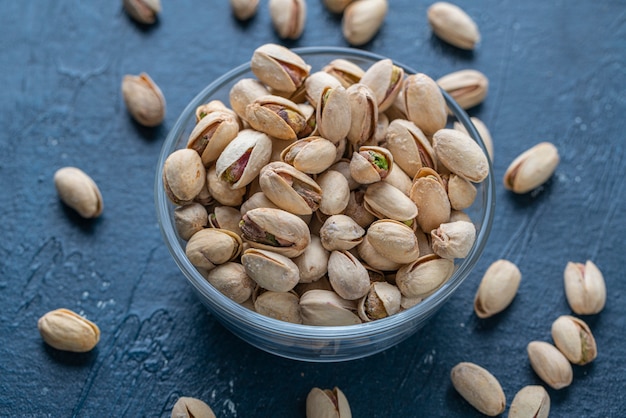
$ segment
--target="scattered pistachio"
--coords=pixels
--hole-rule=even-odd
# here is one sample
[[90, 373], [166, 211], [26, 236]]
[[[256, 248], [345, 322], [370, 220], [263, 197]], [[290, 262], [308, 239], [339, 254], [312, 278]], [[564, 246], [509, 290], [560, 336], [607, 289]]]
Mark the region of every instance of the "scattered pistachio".
[[352, 416], [349, 404], [344, 394], [339, 388], [336, 387], [331, 390], [327, 389], [323, 390], [318, 388], [313, 388], [309, 393], [306, 400], [306, 418], [351, 418]]
[[72, 311], [67, 309], [59, 309], [49, 312], [42, 316], [38, 321], [38, 329], [44, 341], [49, 345], [59, 350], [74, 352], [87, 352], [93, 349], [98, 343], [100, 336], [100, 331], [97, 325]]
[[446, 2], [436, 2], [430, 6], [427, 13], [428, 21], [434, 33], [440, 38], [446, 42], [461, 49], [472, 50], [480, 40], [480, 34], [477, 26], [470, 16], [456, 5]]
[[542, 386], [536, 385], [529, 385], [521, 389], [515, 396], [510, 406], [509, 411], [508, 418], [548, 418], [550, 409], [550, 398], [548, 393]]
[[516, 295], [521, 279], [521, 273], [515, 264], [507, 260], [502, 259], [494, 262], [489, 266], [482, 279], [476, 294], [474, 301], [474, 311], [479, 318], [488, 318], [502, 311], [508, 307]]
[[595, 340], [587, 324], [583, 321], [577, 318], [567, 315], [563, 315], [553, 322], [551, 331], [554, 342], [556, 346], [567, 358], [572, 364], [583, 365], [589, 363], [595, 359], [597, 355], [597, 349]]
[[552, 175], [556, 169], [560, 160], [557, 148], [552, 144], [548, 142], [542, 142], [525, 151], [511, 162], [504, 175], [504, 187], [516, 193], [521, 194], [526, 193], [538, 187], [546, 182]]
[[473, 363], [467, 362], [461, 362], [452, 368], [451, 373], [451, 380], [455, 389], [464, 399], [480, 412], [488, 416], [496, 416], [504, 412], [506, 405], [506, 398], [501, 386], [497, 379], [486, 369]]
[[345, 8], [342, 23], [342, 31], [345, 38], [351, 45], [356, 46], [364, 45], [373, 38], [378, 31], [383, 22], [388, 10], [388, 4], [387, 0], [357, 0], [352, 2]]
[[548, 343], [540, 341], [533, 341], [528, 344], [527, 349], [529, 359], [532, 367], [536, 374], [547, 384], [554, 389], [561, 389], [570, 385], [573, 378], [573, 372], [569, 361], [556, 347]]
[[147, 127], [154, 127], [160, 125], [165, 117], [166, 105], [164, 96], [157, 84], [145, 72], [137, 76], [131, 75], [125, 75], [122, 81], [121, 89], [124, 101], [129, 112], [134, 119], [140, 124]]
[[237, 19], [244, 21], [250, 19], [256, 14], [259, 2], [259, 0], [230, 0], [230, 3], [233, 13]]
[[588, 260], [585, 264], [572, 262], [567, 263], [564, 273], [564, 280], [566, 297], [572, 311], [580, 315], [590, 315], [599, 313], [604, 308], [606, 300], [606, 286], [602, 273], [592, 261]]
[[56, 171], [54, 175], [54, 183], [58, 194], [63, 203], [76, 211], [81, 216], [85, 218], [94, 218], [101, 215], [103, 208], [103, 199], [98, 187], [94, 181], [88, 175], [78, 168], [72, 167], [65, 167]]
[[161, 11], [161, 5], [160, 0], [123, 0], [123, 6], [130, 17], [140, 23], [147, 24], [151, 24], [155, 23], [157, 16]]
[[306, 2], [303, 0], [269, 0], [269, 7], [271, 19], [275, 29], [279, 36], [284, 39], [298, 39], [302, 33], [305, 25], [306, 17]]
[[180, 397], [173, 407], [172, 411], [171, 418], [216, 418], [215, 414], [209, 406], [204, 402], [198, 399], [190, 397]]
[[469, 109], [481, 103], [487, 95], [489, 83], [487, 77], [479, 71], [471, 69], [465, 69], [450, 73], [438, 79], [437, 84], [444, 90], [464, 109]]

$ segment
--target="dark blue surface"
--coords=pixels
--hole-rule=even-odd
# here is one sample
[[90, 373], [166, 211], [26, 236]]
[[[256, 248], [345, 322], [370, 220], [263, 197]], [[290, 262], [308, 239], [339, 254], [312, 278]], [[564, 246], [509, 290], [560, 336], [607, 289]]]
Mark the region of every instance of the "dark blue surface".
[[[83, 2], [62, 0], [53, 2], [0, 1], [0, 217], [0, 416], [168, 416], [178, 396], [191, 396], [206, 400], [220, 417], [304, 417], [304, 398], [312, 386], [342, 388], [350, 401], [354, 417], [479, 416], [450, 386], [449, 371], [459, 361], [473, 361], [489, 369], [501, 382], [509, 404], [521, 386], [541, 383], [528, 364], [525, 347], [533, 339], [550, 341], [551, 321], [570, 312], [563, 293], [562, 276], [566, 262], [593, 260], [604, 273], [608, 290], [606, 309], [598, 315], [585, 318], [597, 339], [599, 356], [590, 366], [574, 367], [574, 384], [560, 391], [549, 390], [554, 417], [626, 417], [626, 283], [623, 272], [626, 225], [624, 142], [626, 102], [626, 9], [623, 1], [511, 1], [457, 2], [476, 20], [484, 39], [474, 53], [462, 52], [432, 37], [425, 18], [429, 1], [393, 0], [381, 33], [363, 48], [390, 57], [437, 78], [456, 69], [475, 68], [489, 76], [491, 90], [485, 103], [469, 112], [485, 121], [494, 138], [497, 209], [492, 235], [477, 270], [423, 330], [396, 347], [369, 358], [340, 364], [309, 364], [282, 359], [257, 350], [234, 337], [209, 315], [169, 256], [156, 223], [152, 189], [156, 162], [162, 141], [187, 102], [214, 78], [249, 59], [253, 50], [262, 43], [279, 41], [272, 29], [265, 1], [252, 21], [242, 25], [232, 18], [228, 3], [191, 0], [165, 1], [159, 22], [153, 27], [138, 26], [123, 13], [120, 2]], [[47, 311], [61, 307], [72, 309], [98, 323], [103, 335], [94, 352], [77, 355], [60, 352], [43, 344], [36, 327], [37, 319]], [[513, 196], [501, 187], [501, 177], [514, 156], [540, 141], [553, 141], [562, 157], [554, 177], [541, 189], [526, 196]], [[498, 257], [518, 263], [523, 275], [520, 291], [509, 309], [493, 319], [479, 320], [472, 312], [473, 295], [487, 266]], [[121, 99], [120, 84], [123, 74], [147, 71], [163, 90], [168, 104], [166, 122], [157, 129], [144, 129], [131, 120]], [[52, 181], [53, 172], [66, 164], [81, 167], [99, 184], [104, 198], [104, 216], [94, 221], [83, 220], [59, 203]], [[286, 46], [344, 45], [339, 20], [314, 0], [308, 2], [308, 18], [302, 38]]]

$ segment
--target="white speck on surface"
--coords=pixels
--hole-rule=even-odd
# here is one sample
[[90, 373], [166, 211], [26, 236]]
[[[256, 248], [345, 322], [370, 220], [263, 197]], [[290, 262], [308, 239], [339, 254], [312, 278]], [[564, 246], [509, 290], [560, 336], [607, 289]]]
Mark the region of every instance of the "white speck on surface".
[[43, 395], [47, 395], [49, 391], [49, 388], [45, 387], [43, 387], [41, 391], [41, 392]]
[[580, 124], [582, 121], [582, 119], [581, 118], [577, 116], [578, 117], [575, 117], [574, 121], [576, 124]]
[[86, 300], [89, 296], [89, 292], [88, 291], [84, 291], [81, 296], [82, 300]]
[[114, 306], [116, 303], [114, 299], [112, 297], [111, 299], [104, 301], [101, 300], [96, 303], [98, 304], [96, 304], [98, 308], [103, 309], [109, 306]]
[[110, 287], [111, 283], [112, 282], [107, 281], [103, 281], [101, 284], [101, 289], [104, 290], [105, 290]]
[[233, 401], [229, 399], [228, 399], [224, 401], [224, 406], [227, 407], [232, 416], [237, 416], [237, 413], [235, 405]]
[[515, 22], [512, 27], [513, 27], [514, 30], [518, 30], [522, 27], [521, 26], [519, 22]]
[[458, 325], [462, 328], [466, 327], [465, 326], [465, 322], [464, 324], [463, 322]]
[[580, 130], [582, 131], [586, 131], [587, 129], [587, 125], [583, 123], [583, 124], [580, 125]]
[[211, 393], [210, 398], [211, 396], [211, 401], [215, 401], [216, 397], [216, 390], [214, 389]]
[[230, 392], [233, 393], [234, 391], [234, 381], [232, 378], [230, 381], [229, 379], [229, 384]]
[[576, 183], [580, 183], [581, 179], [581, 177], [580, 176], [576, 176], [575, 175], [574, 180]]

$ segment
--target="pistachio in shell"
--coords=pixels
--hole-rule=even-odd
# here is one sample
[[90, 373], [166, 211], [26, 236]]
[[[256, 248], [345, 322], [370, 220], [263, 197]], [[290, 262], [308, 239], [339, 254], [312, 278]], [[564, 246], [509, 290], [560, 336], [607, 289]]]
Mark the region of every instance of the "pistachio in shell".
[[388, 218], [402, 222], [407, 222], [410, 224], [419, 214], [417, 205], [400, 190], [386, 182], [378, 182], [368, 186], [364, 195], [364, 206], [366, 210], [375, 216], [380, 219]]
[[229, 184], [232, 189], [236, 189], [244, 187], [254, 180], [258, 175], [262, 167], [268, 163], [271, 155], [271, 140], [266, 134], [249, 129], [244, 129], [228, 144], [215, 163], [216, 175], [221, 179]]
[[68, 206], [73, 209], [84, 218], [94, 218], [101, 215], [103, 207], [103, 198], [97, 185], [88, 175], [78, 168], [74, 167], [65, 167], [56, 171], [54, 175], [54, 184], [60, 199]]
[[392, 261], [401, 264], [406, 264], [414, 261], [419, 258], [419, 248], [416, 235], [413, 230], [405, 224], [391, 219], [383, 219], [374, 222], [368, 228], [367, 233], [368, 241], [378, 253]]
[[255, 283], [247, 274], [243, 265], [235, 262], [228, 262], [217, 266], [213, 269], [209, 271], [206, 277], [208, 282], [223, 294], [237, 303], [242, 303], [250, 298], [255, 287]]
[[206, 270], [211, 270], [217, 265], [223, 264], [233, 260], [242, 252], [242, 241], [239, 235], [227, 230], [212, 228], [207, 228], [197, 232], [188, 240], [185, 250], [187, 257], [194, 266]]
[[191, 203], [189, 204], [175, 208], [174, 213], [174, 221], [176, 229], [180, 238], [184, 240], [189, 240], [194, 234], [207, 226], [208, 222], [208, 214], [206, 208], [202, 205], [198, 203]]
[[353, 179], [361, 184], [369, 184], [378, 182], [384, 179], [393, 165], [393, 156], [386, 148], [375, 146], [363, 146], [359, 148], [358, 152], [354, 152], [350, 162], [350, 172]]
[[369, 87], [373, 93], [376, 99], [379, 112], [383, 112], [391, 106], [402, 88], [404, 77], [404, 71], [401, 67], [397, 66], [389, 59], [382, 59], [371, 65], [365, 72], [361, 78], [360, 83]]
[[246, 107], [250, 104], [257, 98], [271, 94], [267, 87], [257, 79], [249, 78], [245, 78], [236, 82], [231, 89], [229, 93], [229, 101], [233, 110], [241, 119], [246, 120]]
[[394, 164], [399, 165], [410, 177], [414, 177], [419, 169], [423, 167], [430, 167], [437, 171], [437, 161], [434, 150], [426, 136], [414, 123], [404, 119], [396, 119], [391, 122], [387, 130], [386, 138], [386, 146], [392, 154], [394, 159]]
[[277, 292], [287, 292], [294, 288], [299, 279], [299, 273], [298, 268], [294, 262], [289, 258], [283, 255], [270, 251], [254, 248], [249, 248], [241, 255], [241, 262], [248, 276], [264, 289]]
[[426, 255], [411, 263], [404, 265], [398, 269], [396, 276], [396, 284], [404, 296], [414, 298], [428, 295], [436, 290], [450, 278], [454, 271], [454, 264], [452, 260], [441, 258], [435, 255]]
[[252, 128], [275, 138], [285, 140], [294, 140], [298, 138], [300, 133], [305, 130], [307, 121], [299, 106], [291, 100], [275, 95], [269, 95], [256, 98], [246, 107], [246, 119]]
[[122, 91], [122, 95], [127, 108], [132, 117], [140, 124], [147, 127], [154, 127], [160, 125], [165, 117], [166, 105], [164, 96], [157, 84], [146, 73], [142, 73], [137, 76], [133, 75], [128, 75], [124, 76], [121, 87]]
[[320, 229], [320, 237], [322, 246], [328, 251], [345, 250], [349, 250], [360, 244], [366, 231], [360, 226], [351, 217], [341, 214], [329, 216]]
[[256, 312], [262, 315], [279, 320], [292, 323], [300, 324], [302, 323], [302, 319], [300, 311], [299, 298], [295, 292], [286, 292], [266, 291], [259, 295], [254, 302], [254, 307]]
[[349, 97], [345, 88], [341, 86], [335, 87], [325, 87], [322, 91], [317, 102], [316, 113], [316, 122], [319, 134], [333, 143], [336, 144], [347, 136], [351, 126], [351, 111]]
[[306, 325], [329, 326], [340, 326], [360, 324], [362, 321], [356, 313], [357, 309], [357, 301], [344, 299], [332, 290], [315, 289], [305, 292], [300, 298], [300, 305], [303, 322]]
[[360, 318], [365, 322], [384, 318], [399, 312], [401, 308], [401, 292], [396, 286], [386, 282], [372, 282], [368, 292], [359, 302], [358, 313]]
[[407, 118], [415, 124], [426, 136], [430, 136], [446, 126], [447, 118], [447, 109], [445, 101], [439, 87], [433, 79], [422, 73], [408, 75], [404, 81], [403, 91], [404, 109], [406, 110]]
[[438, 228], [440, 224], [448, 222], [451, 209], [449, 200], [441, 179], [438, 173], [431, 169], [427, 168], [423, 168], [418, 171], [410, 193], [410, 198], [418, 208], [417, 219], [418, 224], [423, 231], [429, 233], [434, 229]]
[[180, 205], [190, 203], [200, 192], [205, 185], [206, 179], [206, 171], [199, 154], [195, 151], [190, 149], [179, 149], [170, 154], [164, 163], [162, 177], [165, 190], [169, 199], [176, 204]]
[[189, 136], [187, 144], [187, 148], [193, 149], [199, 153], [205, 166], [208, 166], [216, 160], [224, 149], [237, 135], [239, 131], [239, 124], [236, 118], [230, 113], [223, 111], [214, 111], [202, 118], [196, 125]]
[[304, 81], [309, 74], [311, 67], [297, 54], [285, 47], [275, 44], [270, 43], [259, 46], [254, 52], [251, 61], [251, 69], [255, 76], [262, 82], [268, 86], [276, 90], [289, 93], [293, 93]]
[[259, 182], [264, 195], [280, 208], [297, 215], [307, 215], [316, 211], [321, 203], [322, 195], [322, 190], [318, 184], [306, 174], [301, 172], [294, 167], [284, 162], [272, 162], [263, 167], [259, 175]]
[[372, 141], [376, 133], [378, 121], [378, 107], [376, 99], [371, 89], [363, 83], [356, 83], [347, 88], [348, 101], [350, 110], [350, 128], [347, 134], [348, 141], [355, 147], [359, 147]]
[[233, 207], [241, 205], [244, 199], [246, 192], [246, 188], [244, 187], [233, 189], [230, 183], [217, 176], [216, 167], [214, 164], [207, 172], [206, 177], [206, 182], [209, 193], [219, 203], [226, 206], [233, 206]]
[[476, 229], [473, 223], [464, 221], [457, 221], [455, 222], [449, 222], [440, 224], [438, 228], [431, 231], [432, 245], [435, 254], [443, 258], [453, 259], [458, 258], [465, 258], [471, 249], [475, 241], [476, 233]]
[[322, 68], [322, 71], [331, 75], [341, 82], [341, 85], [347, 89], [352, 85], [358, 83], [365, 72], [360, 66], [348, 60], [339, 58], [332, 61]]
[[316, 235], [311, 235], [310, 244], [306, 247], [304, 251], [300, 256], [293, 258], [294, 263], [298, 266], [300, 276], [299, 283], [310, 283], [318, 280], [326, 274], [328, 270], [328, 260], [331, 253], [323, 247], [320, 238]]
[[319, 211], [326, 215], [333, 215], [342, 213], [348, 205], [350, 194], [349, 184], [345, 177], [339, 172], [331, 170], [327, 170], [317, 177], [316, 181], [322, 191], [321, 195], [321, 199], [319, 207]]
[[467, 180], [476, 183], [481, 182], [489, 175], [489, 165], [487, 157], [485, 153], [475, 141], [468, 135], [460, 131], [452, 129], [440, 129], [433, 136], [433, 148], [439, 162], [443, 164], [450, 172], [454, 173]]
[[313, 388], [309, 393], [306, 400], [306, 418], [351, 418], [352, 416], [349, 404], [344, 394], [339, 388], [336, 387], [331, 390], [327, 389], [323, 390], [319, 388]]
[[318, 174], [323, 172], [333, 164], [336, 156], [336, 148], [334, 144], [328, 140], [319, 136], [311, 136], [296, 141], [285, 148], [281, 153], [281, 160], [293, 166], [298, 170], [307, 174]]

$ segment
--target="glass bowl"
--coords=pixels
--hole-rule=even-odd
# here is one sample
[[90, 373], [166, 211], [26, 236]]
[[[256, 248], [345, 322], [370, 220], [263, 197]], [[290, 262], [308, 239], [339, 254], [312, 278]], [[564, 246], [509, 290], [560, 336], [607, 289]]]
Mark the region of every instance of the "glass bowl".
[[[167, 136], [158, 160], [155, 187], [155, 197], [158, 220], [165, 243], [176, 263], [208, 309], [226, 328], [249, 344], [276, 355], [298, 360], [317, 362], [329, 362], [356, 359], [380, 352], [401, 342], [423, 327], [429, 318], [441, 307], [468, 276], [476, 264], [486, 244], [493, 220], [495, 203], [495, 186], [491, 164], [488, 179], [477, 185], [477, 196], [473, 205], [465, 211], [471, 218], [477, 229], [476, 240], [467, 257], [455, 263], [455, 270], [451, 278], [430, 296], [411, 308], [383, 319], [357, 325], [329, 327], [301, 325], [276, 320], [259, 314], [229, 299], [209, 284], [184, 255], [185, 242], [177, 236], [173, 215], [175, 207], [165, 195], [162, 178], [162, 168], [168, 155], [177, 149], [184, 148], [190, 133], [195, 124], [195, 107], [217, 98], [228, 105], [230, 88], [241, 78], [254, 78], [248, 62], [231, 70], [203, 89], [186, 107]], [[365, 68], [384, 57], [364, 51], [338, 47], [309, 47], [292, 49], [313, 67], [311, 72], [317, 71], [334, 59], [345, 58]], [[444, 92], [444, 96], [456, 119], [462, 123], [476, 142], [485, 150], [485, 146], [466, 113]], [[417, 72], [395, 61], [408, 74]]]

